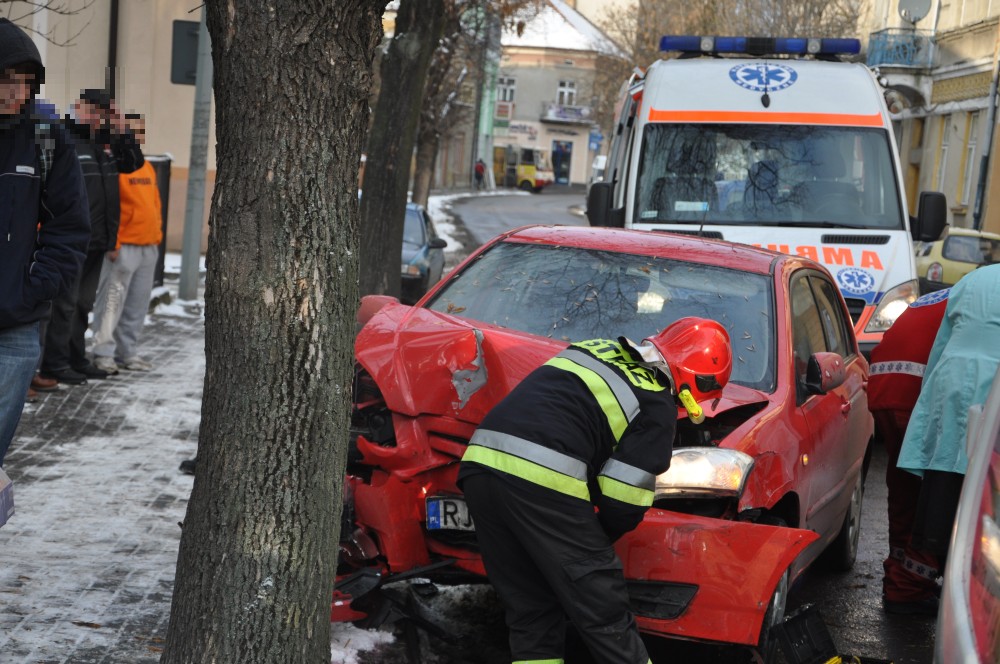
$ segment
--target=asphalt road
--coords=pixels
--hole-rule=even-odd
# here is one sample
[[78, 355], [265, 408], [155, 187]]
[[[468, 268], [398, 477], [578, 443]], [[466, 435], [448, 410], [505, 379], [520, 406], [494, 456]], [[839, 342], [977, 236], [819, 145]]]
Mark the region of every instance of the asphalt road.
[[[930, 664], [933, 659], [933, 637], [936, 621], [928, 618], [885, 615], [881, 608], [882, 560], [888, 553], [884, 449], [876, 447], [866, 485], [865, 501], [862, 512], [862, 530], [857, 563], [851, 572], [837, 574], [815, 569], [806, 572], [791, 589], [788, 604], [789, 613], [806, 603], [818, 607], [839, 653], [890, 660], [897, 664]], [[551, 188], [536, 195], [480, 196], [459, 200], [453, 208], [471, 238], [480, 243], [501, 232], [529, 223], [587, 225], [587, 220], [580, 214], [584, 204], [584, 192], [578, 189]], [[663, 644], [663, 655], [656, 657], [657, 644], [651, 643], [653, 661], [697, 661], [697, 655], [686, 653], [681, 660], [673, 649], [676, 644]], [[706, 655], [705, 661], [716, 659]]]

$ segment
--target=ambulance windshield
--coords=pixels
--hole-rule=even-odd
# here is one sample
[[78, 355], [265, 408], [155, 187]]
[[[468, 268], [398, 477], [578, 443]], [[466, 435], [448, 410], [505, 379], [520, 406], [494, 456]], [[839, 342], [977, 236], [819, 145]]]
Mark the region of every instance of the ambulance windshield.
[[903, 229], [900, 201], [887, 132], [878, 128], [751, 124], [656, 124], [647, 124], [643, 138], [636, 198], [636, 220], [642, 222], [675, 222], [887, 229]]

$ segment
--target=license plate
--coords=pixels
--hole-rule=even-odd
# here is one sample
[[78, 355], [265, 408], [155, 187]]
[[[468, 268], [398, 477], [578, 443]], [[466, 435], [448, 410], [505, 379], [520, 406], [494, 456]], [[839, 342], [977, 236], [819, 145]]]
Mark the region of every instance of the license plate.
[[472, 531], [476, 530], [464, 498], [456, 496], [446, 497], [428, 497], [426, 500], [427, 530], [449, 530]]

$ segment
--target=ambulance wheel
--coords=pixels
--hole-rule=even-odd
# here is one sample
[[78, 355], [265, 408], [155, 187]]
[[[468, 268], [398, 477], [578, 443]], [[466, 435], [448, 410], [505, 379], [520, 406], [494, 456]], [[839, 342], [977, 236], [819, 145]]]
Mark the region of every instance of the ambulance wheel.
[[783, 622], [785, 618], [786, 606], [790, 582], [790, 567], [782, 575], [778, 582], [767, 608], [762, 625], [758, 644], [756, 649], [759, 656], [759, 660], [767, 664], [778, 662], [778, 640], [771, 635], [771, 630], [774, 626]]
[[852, 492], [850, 504], [840, 531], [837, 536], [824, 553], [825, 563], [830, 570], [841, 572], [852, 569], [857, 557], [861, 524], [861, 513], [864, 495], [865, 472], [861, 472], [858, 476], [855, 486]]

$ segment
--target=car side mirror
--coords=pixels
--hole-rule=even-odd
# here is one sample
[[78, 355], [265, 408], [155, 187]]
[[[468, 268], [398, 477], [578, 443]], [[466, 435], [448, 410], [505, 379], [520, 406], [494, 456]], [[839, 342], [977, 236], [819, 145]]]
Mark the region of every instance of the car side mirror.
[[429, 245], [428, 245], [430, 249], [442, 249], [447, 247], [447, 241], [442, 238], [434, 238], [430, 240]]
[[843, 359], [839, 354], [831, 352], [817, 352], [810, 357], [807, 368], [805, 383], [808, 394], [819, 395], [825, 394], [843, 384], [846, 378], [846, 374]]
[[375, 314], [387, 305], [393, 303], [398, 304], [400, 301], [395, 297], [387, 295], [367, 295], [362, 298], [356, 317], [357, 322], [362, 326], [366, 324]]
[[611, 214], [611, 203], [613, 190], [611, 182], [595, 182], [590, 187], [587, 194], [587, 207], [586, 214], [591, 226], [598, 227], [608, 226]]
[[917, 217], [911, 220], [911, 235], [915, 241], [933, 242], [939, 239], [947, 222], [947, 203], [946, 196], [939, 192], [921, 192], [918, 205]]

